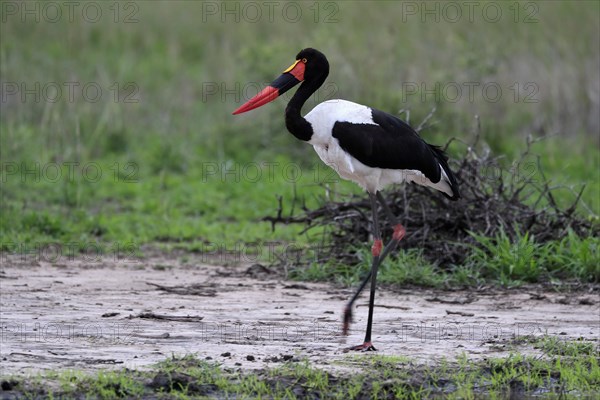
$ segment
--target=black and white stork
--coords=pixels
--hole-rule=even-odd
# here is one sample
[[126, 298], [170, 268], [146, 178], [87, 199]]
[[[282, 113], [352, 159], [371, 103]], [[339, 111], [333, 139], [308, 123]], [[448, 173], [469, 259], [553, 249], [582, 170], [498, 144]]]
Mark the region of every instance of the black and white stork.
[[[308, 98], [323, 84], [329, 73], [329, 62], [323, 53], [311, 48], [306, 48], [297, 54], [296, 61], [273, 82], [235, 111], [234, 115], [252, 110], [272, 101], [302, 81], [302, 83], [285, 108], [286, 127], [295, 137], [312, 145], [323, 162], [332, 168], [343, 178], [355, 182], [369, 193], [373, 216], [372, 269], [344, 309], [343, 324], [343, 333], [347, 335], [352, 316], [353, 303], [371, 279], [369, 307], [366, 334], [363, 344], [350, 348], [354, 350], [375, 350], [371, 338], [374, 302], [378, 267], [388, 254], [394, 250], [406, 232], [391, 212], [380, 191], [386, 186], [394, 183], [411, 182], [436, 189], [452, 201], [459, 198], [458, 184], [447, 162], [447, 157], [440, 148], [427, 144], [410, 125], [390, 114], [345, 100], [330, 100], [319, 104], [303, 118], [300, 111]], [[394, 224], [393, 234], [389, 243], [384, 248], [380, 233], [377, 211], [377, 200], [379, 200], [385, 212]]]

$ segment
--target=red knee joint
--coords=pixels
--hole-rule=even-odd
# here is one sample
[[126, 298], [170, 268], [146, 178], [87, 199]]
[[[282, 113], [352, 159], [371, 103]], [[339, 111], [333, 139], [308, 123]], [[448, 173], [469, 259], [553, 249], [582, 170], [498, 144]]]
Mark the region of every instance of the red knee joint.
[[374, 257], [378, 257], [381, 253], [381, 251], [383, 247], [383, 243], [381, 239], [376, 239], [378, 240], [375, 240], [372, 246], [372, 254]]
[[400, 224], [398, 224], [394, 226], [393, 239], [397, 241], [400, 241], [405, 236], [406, 232], [405, 228]]

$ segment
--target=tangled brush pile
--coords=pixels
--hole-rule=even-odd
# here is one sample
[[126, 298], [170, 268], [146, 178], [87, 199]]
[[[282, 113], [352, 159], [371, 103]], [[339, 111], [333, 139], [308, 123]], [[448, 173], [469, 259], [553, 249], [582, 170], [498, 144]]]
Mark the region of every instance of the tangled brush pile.
[[[571, 187], [553, 186], [543, 171], [539, 156], [531, 154], [532, 138], [527, 138], [525, 151], [508, 167], [503, 167], [501, 157], [492, 156], [489, 150], [481, 150], [478, 131], [473, 142], [468, 144], [452, 138], [444, 148], [456, 140], [465, 146], [464, 154], [457, 160], [450, 160], [450, 166], [455, 172], [460, 185], [461, 199], [456, 202], [452, 202], [423, 186], [408, 184], [388, 188], [383, 194], [390, 208], [407, 230], [407, 234], [400, 244], [400, 248], [422, 248], [424, 256], [442, 268], [461, 264], [467, 256], [469, 246], [477, 244], [473, 234], [494, 237], [502, 233], [512, 240], [528, 232], [539, 244], [564, 237], [570, 229], [579, 236], [598, 235], [599, 225], [580, 217], [576, 211], [585, 187], [581, 187], [576, 193]], [[269, 216], [262, 219], [272, 223], [273, 229], [277, 223], [298, 223], [307, 225], [305, 231], [320, 226], [326, 228], [324, 241], [329, 249], [323, 253], [328, 258], [334, 257], [343, 263], [354, 264], [361, 261], [354, 250], [368, 242], [370, 233], [371, 209], [367, 194], [360, 196], [354, 196], [343, 202], [329, 202], [313, 210], [304, 208], [301, 214], [284, 216], [282, 202], [279, 198], [279, 208], [276, 216]], [[557, 190], [570, 190], [573, 195], [573, 202], [567, 206], [559, 206], [553, 194]], [[379, 209], [384, 238], [391, 235], [391, 224], [387, 223], [384, 211]]]

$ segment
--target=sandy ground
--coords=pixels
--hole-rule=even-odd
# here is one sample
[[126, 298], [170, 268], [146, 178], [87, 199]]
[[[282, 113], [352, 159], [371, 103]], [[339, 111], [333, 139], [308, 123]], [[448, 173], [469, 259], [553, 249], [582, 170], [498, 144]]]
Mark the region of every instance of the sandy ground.
[[[325, 368], [344, 369], [347, 364], [335, 362], [347, 358], [345, 347], [362, 343], [366, 321], [366, 295], [359, 300], [349, 338], [341, 336], [341, 311], [352, 290], [329, 285], [286, 281], [258, 266], [244, 265], [233, 267], [212, 266], [188, 260], [185, 265], [175, 258], [153, 257], [142, 260], [64, 260], [53, 263], [3, 256], [0, 274], [1, 296], [1, 375], [30, 373], [43, 370], [127, 368], [143, 368], [173, 355], [195, 354], [199, 357], [215, 360], [229, 367], [248, 369], [270, 366], [287, 359], [306, 359]], [[466, 351], [472, 357], [504, 356], [515, 349], [515, 340], [527, 336], [555, 335], [566, 340], [581, 338], [598, 341], [600, 334], [600, 302], [597, 291], [558, 293], [535, 287], [516, 290], [439, 291], [438, 290], [378, 290], [373, 342], [380, 354], [405, 356], [425, 362], [454, 357]]]

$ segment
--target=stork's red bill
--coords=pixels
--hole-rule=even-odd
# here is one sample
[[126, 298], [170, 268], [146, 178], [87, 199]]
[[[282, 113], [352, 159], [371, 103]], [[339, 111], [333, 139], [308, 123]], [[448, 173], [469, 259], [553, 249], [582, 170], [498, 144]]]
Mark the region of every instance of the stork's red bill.
[[259, 93], [237, 109], [231, 114], [235, 115], [240, 114], [262, 106], [272, 101], [292, 88], [296, 85], [304, 80], [305, 62], [307, 61], [297, 60], [288, 68], [275, 80], [268, 86], [263, 89]]

